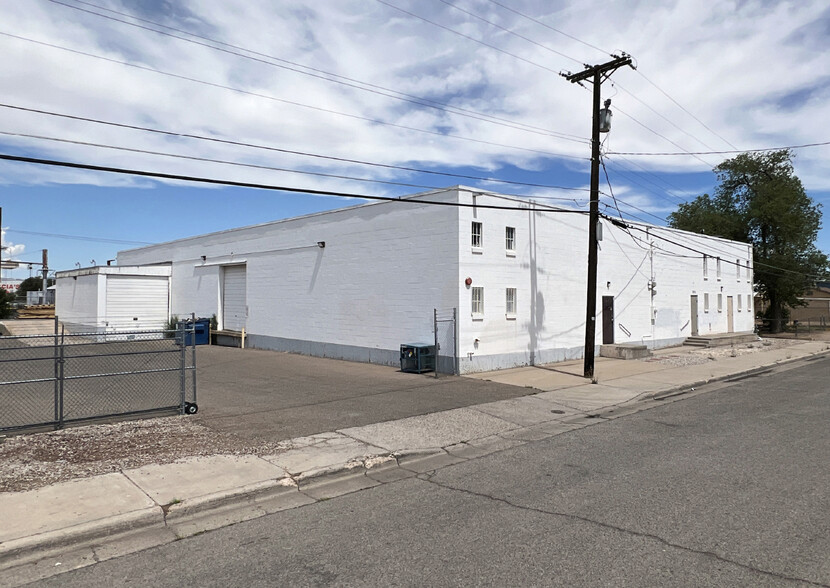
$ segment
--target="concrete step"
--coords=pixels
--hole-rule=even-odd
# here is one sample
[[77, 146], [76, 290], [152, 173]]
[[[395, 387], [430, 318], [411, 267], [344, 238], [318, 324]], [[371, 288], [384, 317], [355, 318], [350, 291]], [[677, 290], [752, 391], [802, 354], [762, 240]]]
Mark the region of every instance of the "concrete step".
[[621, 344], [609, 344], [601, 345], [600, 350], [600, 356], [603, 357], [628, 360], [631, 359], [639, 359], [651, 356], [651, 352], [646, 345], [633, 343], [623, 343]]
[[754, 333], [748, 332], [742, 332], [740, 333], [723, 333], [706, 336], [699, 336], [689, 337], [684, 341], [684, 345], [688, 346], [703, 347], [710, 347], [729, 346], [757, 341], [758, 337]]

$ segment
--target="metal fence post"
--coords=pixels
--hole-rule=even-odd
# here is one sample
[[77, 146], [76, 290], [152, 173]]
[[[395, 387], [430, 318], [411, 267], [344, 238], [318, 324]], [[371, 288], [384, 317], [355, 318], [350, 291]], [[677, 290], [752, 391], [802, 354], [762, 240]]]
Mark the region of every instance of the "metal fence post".
[[56, 315], [54, 318], [54, 346], [53, 350], [54, 368], [53, 372], [54, 378], [54, 416], [53, 421], [57, 424], [59, 428], [62, 421], [62, 413], [60, 397], [60, 361], [58, 337], [59, 333], [58, 324], [59, 326], [59, 319]]
[[453, 307], [453, 351], [454, 371], [454, 375], [459, 375], [458, 350], [458, 335], [457, 312], [457, 307]]
[[180, 347], [181, 351], [180, 356], [180, 399], [179, 414], [185, 414], [186, 390], [186, 338], [185, 323], [184, 321], [180, 321], [177, 326]]
[[434, 377], [438, 379], [439, 350], [438, 331], [438, 327], [437, 308], [434, 308], [434, 370]]
[[64, 404], [65, 364], [65, 327], [61, 327], [61, 333], [59, 367], [59, 375], [58, 379], [59, 385], [59, 428], [64, 428]]

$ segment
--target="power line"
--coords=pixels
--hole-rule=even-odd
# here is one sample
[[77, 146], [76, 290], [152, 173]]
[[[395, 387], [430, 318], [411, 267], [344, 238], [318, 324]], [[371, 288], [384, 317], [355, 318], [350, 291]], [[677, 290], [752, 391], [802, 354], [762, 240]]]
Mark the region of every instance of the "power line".
[[521, 17], [536, 23], [548, 29], [573, 40], [606, 55], [611, 55], [611, 53], [580, 39], [551, 26], [542, 21], [527, 15], [513, 8], [501, 3], [496, 0], [487, 0], [490, 2]]
[[618, 152], [609, 151], [608, 155], [650, 156], [657, 156], [720, 155], [765, 152], [773, 151], [797, 149], [825, 146], [830, 145], [830, 141], [795, 145], [742, 150], [711, 151], [701, 152]]
[[499, 29], [506, 32], [511, 35], [531, 43], [536, 46], [582, 65], [582, 61], [561, 52], [520, 34], [505, 27], [458, 6], [447, 0], [438, 0], [448, 6]]
[[733, 144], [709, 127], [701, 120], [684, 107], [665, 91], [654, 82], [647, 77], [641, 71], [637, 70], [643, 79], [650, 84], [683, 111], [691, 117], [712, 134], [734, 149], [738, 149]]
[[283, 172], [354, 181], [366, 182], [407, 187], [434, 189], [440, 189], [440, 186], [434, 186], [357, 177], [276, 167], [257, 164], [253, 164], [208, 158], [165, 152], [126, 147], [47, 136], [0, 131], [0, 135], [29, 138], [85, 146], [159, 156], [203, 162]]
[[[753, 260], [753, 266], [758, 265], [770, 268], [781, 272], [793, 274], [808, 278], [816, 279], [824, 277], [819, 275], [806, 273], [777, 266]], [[652, 232], [650, 234], [657, 238], [677, 246], [694, 252], [707, 257], [713, 257], [704, 252]], [[739, 263], [729, 260], [731, 259], [717, 257], [723, 262], [729, 265], [740, 267], [744, 267]], [[649, 232], [632, 224], [630, 228], [649, 234]], [[717, 251], [715, 248], [710, 249]]]
[[246, 90], [162, 70], [148, 66], [127, 62], [74, 49], [9, 33], [1, 30], [0, 35], [100, 60], [195, 83], [277, 102], [363, 121], [436, 136], [443, 138], [450, 138], [488, 145], [540, 154], [549, 156], [583, 160], [585, 157], [563, 154], [504, 144], [467, 137], [412, 127], [386, 121], [343, 112], [279, 98], [274, 96]]
[[[297, 193], [379, 201], [410, 203], [455, 207], [460, 208], [476, 208], [502, 210], [513, 210], [526, 211], [531, 210], [526, 206], [505, 206], [481, 204], [474, 204], [381, 196], [333, 191], [312, 189], [219, 179], [203, 177], [113, 167], [11, 155], [0, 153], [0, 160], [4, 160], [41, 165], [138, 176], [143, 177], [217, 185]], [[543, 204], [543, 211], [567, 214], [589, 214], [585, 211], [559, 208]]]
[[[46, 0], [55, 4], [113, 21], [232, 55], [315, 78], [383, 96], [443, 111], [448, 113], [466, 117], [523, 131], [584, 143], [585, 139], [579, 137], [513, 121], [448, 104], [416, 96], [308, 66], [227, 43], [124, 13], [77, 0], [79, 3], [131, 18], [202, 40], [210, 41], [205, 43], [155, 29], [79, 7], [57, 0]], [[235, 51], [213, 45], [208, 43], [220, 45], [239, 50]], [[252, 55], [237, 52], [244, 51]], [[305, 71], [296, 68], [302, 68], [310, 71]], [[266, 59], [252, 56], [256, 55]]]
[[697, 137], [686, 131], [679, 126], [673, 121], [659, 112], [639, 98], [635, 94], [618, 83], [614, 85], [627, 94], [636, 101], [678, 130], [682, 133], [696, 141], [708, 149], [713, 149], [710, 146]]
[[559, 72], [540, 64], [475, 38], [455, 30], [451, 28], [408, 11], [389, 3], [384, 0], [375, 0], [378, 2], [393, 9], [432, 25], [474, 42], [478, 44], [489, 48], [514, 58], [520, 61], [555, 74], [559, 76]]
[[38, 232], [30, 231], [8, 228], [7, 231], [12, 233], [19, 234], [76, 240], [85, 241], [128, 245], [132, 244], [143, 245], [152, 245], [152, 242], [139, 241], [115, 239], [96, 237]]
[[487, 182], [534, 187], [579, 191], [588, 191], [588, 189], [522, 182], [489, 177], [485, 177], [409, 167], [331, 156], [274, 147], [258, 144], [235, 141], [200, 135], [176, 132], [141, 126], [102, 120], [7, 104], [0, 103], [0, 107], [91, 123], [147, 132], [175, 137], [193, 139], [230, 145], [334, 161], [390, 169], [464, 179], [469, 179]]

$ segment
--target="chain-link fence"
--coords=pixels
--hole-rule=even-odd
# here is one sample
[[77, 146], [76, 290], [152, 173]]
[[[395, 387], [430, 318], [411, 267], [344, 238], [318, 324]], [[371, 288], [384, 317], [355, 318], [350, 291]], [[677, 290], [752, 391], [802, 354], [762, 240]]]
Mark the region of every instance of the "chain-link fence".
[[193, 326], [182, 323], [177, 330], [140, 331], [108, 333], [56, 333], [52, 335], [0, 336], [0, 432], [39, 427], [62, 428], [65, 424], [105, 418], [167, 412], [190, 413], [196, 412], [196, 361]]
[[756, 318], [756, 332], [762, 335], [767, 334], [787, 334], [797, 338], [801, 336], [807, 337], [813, 334], [830, 332], [830, 316], [824, 315], [819, 315], [808, 318], [794, 319], [778, 319]]

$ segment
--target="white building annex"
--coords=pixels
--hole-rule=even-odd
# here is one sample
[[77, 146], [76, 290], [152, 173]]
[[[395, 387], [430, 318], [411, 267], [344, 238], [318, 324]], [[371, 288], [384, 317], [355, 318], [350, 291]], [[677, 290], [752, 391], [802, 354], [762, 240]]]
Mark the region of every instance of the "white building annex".
[[[180, 315], [217, 316], [220, 329], [247, 332], [247, 346], [398, 366], [400, 345], [433, 341], [433, 308], [445, 315], [458, 308], [456, 350], [448, 333], [441, 332], [440, 363], [446, 371], [456, 356], [460, 374], [578, 358], [583, 356], [587, 253], [587, 214], [551, 210], [551, 206], [482, 192], [472, 188], [458, 187], [404, 197], [401, 201], [372, 203], [118, 252], [118, 266], [161, 266], [170, 268], [170, 313]], [[753, 331], [752, 248], [747, 244], [633, 222], [628, 229], [603, 219], [598, 268], [596, 342], [639, 343], [660, 347], [681, 343], [689, 335]]]

